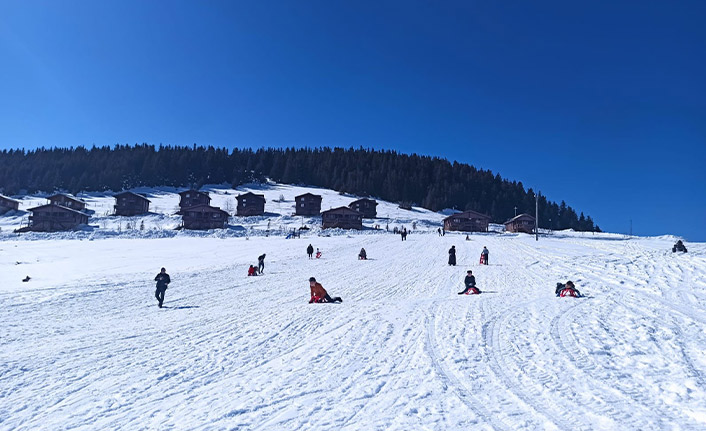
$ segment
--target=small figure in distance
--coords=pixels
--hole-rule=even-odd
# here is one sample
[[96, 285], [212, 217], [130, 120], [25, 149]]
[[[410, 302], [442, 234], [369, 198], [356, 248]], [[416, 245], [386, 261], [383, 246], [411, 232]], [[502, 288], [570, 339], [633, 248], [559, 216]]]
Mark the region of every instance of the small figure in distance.
[[555, 289], [555, 293], [557, 297], [564, 297], [568, 296], [575, 297], [582, 297], [581, 293], [576, 288], [572, 281], [567, 281], [567, 284], [558, 283]]
[[482, 251], [481, 254], [480, 264], [487, 265], [488, 265], [489, 253], [489, 251], [486, 246], [484, 246]]
[[251, 264], [248, 270], [248, 276], [255, 276], [259, 275], [258, 268]]
[[322, 258], [321, 257], [322, 253], [320, 252], [318, 248], [316, 250], [316, 256], [315, 254], [316, 259]]
[[313, 258], [314, 249], [312, 245], [310, 243], [309, 246], [307, 248], [307, 254], [310, 260], [311, 259]]
[[673, 247], [672, 250], [673, 253], [678, 251], [681, 252], [685, 253], [688, 251], [687, 250], [682, 241], [683, 240], [678, 240]]
[[166, 290], [170, 281], [170, 276], [166, 272], [166, 268], [161, 268], [160, 273], [153, 279], [157, 282], [155, 296], [158, 301], [158, 307], [162, 308], [164, 300]]
[[31, 280], [30, 276], [27, 275], [22, 281], [23, 282], [27, 282]]
[[331, 298], [327, 292], [320, 283], [318, 283], [314, 277], [309, 278], [310, 285], [310, 289], [311, 297], [309, 303], [323, 303], [342, 302], [342, 299], [339, 297]]
[[367, 254], [364, 248], [361, 248], [360, 253], [359, 251], [358, 259], [361, 260], [367, 260]]
[[449, 249], [448, 254], [449, 254], [448, 265], [453, 266], [457, 265], [456, 264], [456, 253], [455, 246], [451, 245], [453, 246]]
[[266, 255], [267, 254], [264, 254], [258, 257], [258, 270], [259, 274], [262, 274], [264, 270], [264, 262]]

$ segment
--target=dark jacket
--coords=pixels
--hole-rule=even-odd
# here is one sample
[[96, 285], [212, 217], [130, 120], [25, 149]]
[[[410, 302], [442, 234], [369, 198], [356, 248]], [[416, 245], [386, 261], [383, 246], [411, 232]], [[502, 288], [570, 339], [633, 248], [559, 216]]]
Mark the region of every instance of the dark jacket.
[[157, 288], [166, 289], [168, 284], [170, 283], [170, 276], [166, 273], [162, 273], [160, 272], [154, 279], [157, 283]]
[[449, 254], [449, 264], [451, 264], [455, 265], [456, 263], [456, 256], [455, 252], [456, 252], [455, 248], [451, 248], [448, 252]]
[[262, 255], [258, 257], [258, 262], [262, 263], [262, 261], [263, 263], [266, 256], [265, 254]]
[[313, 246], [309, 245], [307, 248], [307, 254], [313, 254], [314, 251]]
[[464, 280], [465, 287], [468, 288], [475, 287], [476, 281], [475, 282], [475, 277], [472, 275], [467, 275]]
[[483, 249], [481, 254], [483, 255], [487, 255], [485, 256], [489, 255], [489, 252], [487, 248], [485, 248]]

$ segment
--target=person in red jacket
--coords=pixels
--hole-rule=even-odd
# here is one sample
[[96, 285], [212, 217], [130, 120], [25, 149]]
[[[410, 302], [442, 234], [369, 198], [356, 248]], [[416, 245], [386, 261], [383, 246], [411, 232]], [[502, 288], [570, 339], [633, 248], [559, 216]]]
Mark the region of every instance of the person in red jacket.
[[248, 270], [248, 276], [255, 276], [259, 275], [258, 272], [258, 268], [251, 264]]
[[320, 283], [318, 283], [314, 277], [309, 278], [310, 285], [311, 297], [309, 303], [321, 303], [338, 302], [342, 302], [342, 299], [339, 297], [331, 298], [327, 292]]

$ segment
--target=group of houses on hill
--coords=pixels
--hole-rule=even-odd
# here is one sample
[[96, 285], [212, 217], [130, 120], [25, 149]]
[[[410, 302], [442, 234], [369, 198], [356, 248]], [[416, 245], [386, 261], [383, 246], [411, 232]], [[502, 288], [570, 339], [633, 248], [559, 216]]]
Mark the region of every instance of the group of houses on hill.
[[[30, 231], [47, 232], [71, 230], [87, 224], [90, 216], [84, 201], [64, 193], [58, 193], [47, 198], [50, 203], [29, 209], [29, 225], [18, 230], [22, 232]], [[306, 193], [295, 197], [295, 215], [304, 216], [322, 216], [322, 228], [362, 229], [363, 218], [377, 218], [377, 203], [374, 199], [364, 198], [353, 201], [348, 205], [321, 211], [322, 196], [310, 193]], [[179, 228], [195, 230], [222, 229], [228, 226], [229, 213], [218, 207], [210, 205], [211, 199], [208, 192], [191, 189], [179, 193], [180, 198], [178, 215], [182, 215], [182, 223]], [[470, 210], [450, 215], [443, 220], [443, 226], [446, 231], [479, 232], [487, 232], [491, 218], [484, 214]], [[149, 213], [150, 200], [138, 193], [127, 191], [115, 194], [114, 216], [135, 216]], [[265, 196], [250, 192], [236, 196], [237, 203], [236, 216], [261, 216], [265, 214]], [[533, 233], [536, 225], [535, 218], [527, 214], [521, 214], [505, 222], [505, 231]], [[19, 201], [0, 195], [0, 215], [19, 208]]]

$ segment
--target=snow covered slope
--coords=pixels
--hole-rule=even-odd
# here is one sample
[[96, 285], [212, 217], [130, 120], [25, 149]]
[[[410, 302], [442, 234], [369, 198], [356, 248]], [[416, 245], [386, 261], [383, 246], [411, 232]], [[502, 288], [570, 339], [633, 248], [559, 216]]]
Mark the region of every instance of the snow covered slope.
[[[671, 254], [672, 237], [620, 239], [616, 236], [555, 235], [536, 242], [529, 235], [475, 234], [467, 242], [462, 235], [411, 234], [405, 243], [393, 234], [372, 233], [286, 240], [281, 237], [178, 237], [159, 239], [132, 239], [0, 241], [0, 430], [192, 430], [384, 430], [554, 430], [619, 430], [706, 429], [706, 245], [689, 243], [688, 255]], [[315, 276], [333, 296], [343, 296], [343, 304], [308, 304], [308, 277]], [[166, 294], [166, 309], [157, 309], [152, 278], [165, 265], [173, 280]], [[555, 298], [554, 283], [570, 279], [589, 297], [583, 299]], [[473, 269], [484, 295], [458, 296], [466, 269]], [[265, 275], [246, 278], [246, 267], [267, 252]], [[322, 259], [309, 260], [304, 253], [309, 242], [323, 251]], [[449, 246], [458, 248], [459, 267], [445, 265]], [[478, 255], [485, 244], [491, 251], [489, 266], [478, 266]], [[364, 246], [371, 260], [358, 262], [355, 255]]]

